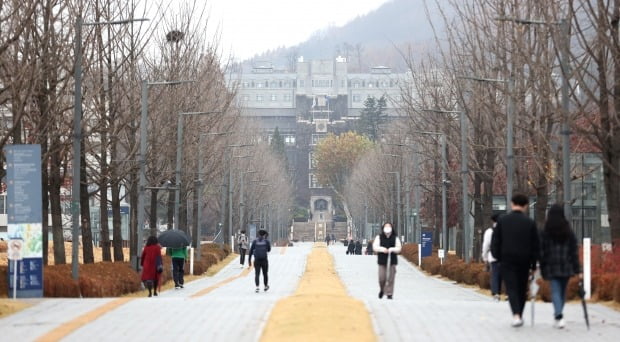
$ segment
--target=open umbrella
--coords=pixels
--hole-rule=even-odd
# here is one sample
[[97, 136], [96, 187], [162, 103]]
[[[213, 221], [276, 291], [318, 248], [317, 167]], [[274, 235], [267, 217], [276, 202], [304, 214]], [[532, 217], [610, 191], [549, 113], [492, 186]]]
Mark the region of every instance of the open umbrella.
[[578, 293], [581, 299], [581, 301], [584, 313], [584, 316], [588, 331], [590, 329], [589, 320], [586, 303], [585, 298], [585, 292], [583, 282], [581, 279], [579, 282], [579, 286]]
[[531, 300], [531, 325], [534, 326], [534, 306], [536, 298], [539, 288], [537, 281], [539, 277], [538, 276], [538, 272], [536, 271], [531, 275], [530, 279], [529, 292]]
[[173, 230], [169, 230], [165, 231], [158, 236], [158, 241], [162, 247], [179, 248], [185, 247], [190, 244], [190, 240], [187, 234], [183, 231], [177, 229]]

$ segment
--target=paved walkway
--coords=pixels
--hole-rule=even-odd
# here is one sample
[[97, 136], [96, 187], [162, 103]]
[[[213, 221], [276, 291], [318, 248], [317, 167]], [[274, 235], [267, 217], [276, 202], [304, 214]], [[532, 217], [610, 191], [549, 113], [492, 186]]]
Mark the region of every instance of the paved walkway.
[[[278, 247], [270, 255], [270, 288], [268, 292], [254, 293], [253, 274], [239, 268], [235, 260], [216, 275], [186, 284], [185, 289], [167, 291], [154, 298], [46, 299], [35, 301], [36, 305], [0, 320], [0, 335], [3, 341], [115, 341], [148, 341], [191, 340], [220, 341], [257, 341], [276, 302], [293, 294], [306, 267], [306, 262], [312, 246], [308, 243], [286, 248], [284, 255]], [[396, 275], [394, 300], [378, 299], [376, 256], [345, 256], [345, 246], [335, 245], [328, 248], [334, 258], [336, 271], [350, 295], [364, 303], [370, 313], [374, 330], [381, 341], [525, 341], [617, 341], [620, 334], [620, 313], [600, 305], [589, 305], [592, 330], [586, 331], [580, 304], [576, 302], [568, 304], [565, 311], [567, 329], [559, 330], [552, 328], [552, 306], [548, 303], [536, 302], [536, 325], [531, 327], [530, 304], [526, 306], [524, 327], [517, 329], [510, 327], [511, 316], [507, 302], [495, 303], [489, 297], [450, 282], [427, 276], [401, 258]], [[346, 340], [349, 335], [344, 331], [339, 340]]]
[[[236, 260], [213, 277], [205, 278], [185, 284], [185, 289], [162, 292], [159, 297], [133, 299], [100, 316], [91, 322], [85, 322], [76, 330], [67, 335], [62, 341], [169, 341], [173, 340], [238, 341], [257, 341], [271, 309], [277, 300], [293, 293], [305, 268], [305, 264], [311, 245], [307, 244], [292, 248], [286, 248], [285, 254], [281, 254], [281, 248], [274, 248], [270, 256], [270, 288], [269, 292], [254, 293], [254, 273], [250, 272], [203, 295], [196, 297], [191, 297], [231, 277], [239, 276], [243, 271]], [[11, 341], [55, 340], [55, 336], [47, 335], [52, 331], [102, 305], [118, 299], [45, 299], [35, 306], [0, 320], [0, 333], [2, 340]]]
[[535, 326], [531, 326], [531, 307], [528, 301], [524, 314], [525, 326], [515, 329], [510, 326], [512, 316], [507, 302], [494, 302], [490, 297], [451, 282], [428, 276], [409, 263], [403, 257], [399, 259], [395, 281], [394, 300], [378, 299], [379, 290], [376, 260], [375, 256], [345, 255], [346, 248], [341, 245], [330, 246], [330, 251], [335, 258], [336, 270], [352, 296], [365, 302], [372, 316], [375, 330], [382, 341], [521, 341], [554, 341], [560, 339], [564, 341], [618, 341], [620, 337], [620, 313], [601, 305], [590, 304], [588, 308], [590, 316], [591, 330], [586, 331], [581, 304], [576, 302], [567, 304], [564, 311], [567, 327], [562, 330], [553, 329], [553, 311], [551, 303], [535, 302]]

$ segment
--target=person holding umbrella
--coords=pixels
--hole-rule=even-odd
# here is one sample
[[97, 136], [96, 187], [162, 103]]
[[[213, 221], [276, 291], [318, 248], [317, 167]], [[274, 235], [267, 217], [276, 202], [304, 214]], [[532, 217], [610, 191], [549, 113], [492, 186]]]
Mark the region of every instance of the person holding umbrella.
[[176, 229], [172, 230], [167, 230], [159, 235], [159, 241], [162, 247], [166, 247], [166, 254], [171, 256], [173, 269], [173, 278], [175, 285], [175, 289], [183, 288], [184, 282], [184, 264], [188, 256], [187, 247], [190, 243], [190, 239], [184, 231]]
[[378, 271], [380, 291], [378, 295], [380, 299], [386, 294], [388, 299], [393, 299], [394, 281], [397, 262], [397, 255], [401, 250], [401, 242], [393, 228], [391, 223], [387, 222], [383, 224], [381, 234], [377, 235], [373, 244], [373, 250], [377, 255], [378, 259]]
[[551, 296], [554, 309], [555, 327], [561, 329], [565, 327], [565, 322], [563, 318], [563, 308], [565, 303], [567, 283], [571, 276], [579, 274], [581, 279], [581, 269], [578, 256], [577, 240], [571, 228], [569, 223], [565, 217], [563, 207], [558, 204], [553, 204], [548, 212], [547, 217], [541, 239], [541, 253], [540, 266], [543, 279], [549, 281], [551, 286]]

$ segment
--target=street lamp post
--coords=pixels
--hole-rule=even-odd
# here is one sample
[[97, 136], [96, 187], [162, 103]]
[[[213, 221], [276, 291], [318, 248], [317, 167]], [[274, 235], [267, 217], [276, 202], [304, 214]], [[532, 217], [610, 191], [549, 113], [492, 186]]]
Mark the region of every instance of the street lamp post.
[[138, 204], [137, 225], [137, 238], [135, 255], [131, 256], [131, 263], [136, 270], [139, 270], [140, 261], [139, 263], [140, 248], [142, 244], [143, 237], [142, 237], [144, 222], [145, 190], [146, 190], [146, 159], [148, 115], [148, 90], [149, 86], [162, 85], [175, 85], [194, 82], [190, 80], [163, 81], [151, 82], [146, 80], [142, 80], [141, 87], [141, 111], [140, 134], [140, 151], [138, 160], [139, 164]]
[[[232, 160], [234, 159], [247, 158], [252, 156], [250, 154], [245, 156], [231, 156], [228, 174], [229, 178], [228, 191], [228, 233], [231, 245], [231, 249], [234, 250], [234, 238], [232, 217], [233, 205], [232, 201], [233, 199], [233, 192], [234, 190], [233, 183]], [[229, 147], [236, 147], [251, 146], [251, 144], [246, 144], [242, 145], [229, 145]], [[232, 155], [232, 149], [231, 152]]]
[[240, 174], [240, 185], [239, 206], [239, 219], [240, 223], [239, 223], [241, 231], [242, 230], [244, 230], [244, 211], [245, 207], [244, 198], [244, 175], [247, 174], [255, 173], [258, 171], [252, 170], [248, 171], [241, 171]]
[[439, 110], [431, 109], [425, 111], [430, 111], [438, 113], [449, 114], [459, 114], [461, 142], [461, 172], [462, 194], [462, 221], [464, 237], [465, 259], [467, 263], [470, 261], [473, 244], [470, 239], [471, 231], [469, 224], [469, 219], [468, 172], [468, 153], [467, 142], [468, 132], [467, 119], [464, 110], [457, 111], [447, 110]]
[[200, 115], [221, 114], [221, 111], [203, 111], [199, 112], [182, 112], [178, 113], [177, 136], [177, 145], [175, 169], [175, 181], [177, 185], [178, 189], [175, 193], [174, 214], [174, 222], [173, 229], [179, 229], [180, 217], [179, 218], [180, 195], [181, 190], [182, 186], [181, 177], [181, 167], [183, 160], [183, 141], [184, 119], [185, 116], [194, 115]]
[[82, 125], [82, 92], [81, 88], [82, 80], [82, 26], [88, 26], [111, 25], [120, 25], [129, 24], [135, 22], [147, 21], [149, 19], [143, 18], [101, 22], [84, 22], [82, 17], [78, 15], [75, 25], [75, 51], [74, 78], [75, 82], [74, 103], [73, 141], [72, 144], [73, 154], [72, 169], [72, 200], [71, 204], [72, 224], [72, 279], [77, 280], [79, 276], [78, 264], [79, 250], [79, 233], [80, 195], [81, 161]]
[[400, 172], [396, 171], [392, 171], [394, 172], [387, 172], [390, 174], [395, 174], [396, 178], [397, 187], [396, 188], [397, 204], [396, 202], [397, 208], [397, 216], [398, 224], [402, 226], [401, 213], [401, 208], [400, 187]]
[[556, 22], [550, 22], [539, 20], [534, 20], [515, 18], [500, 17], [495, 20], [501, 21], [508, 21], [524, 25], [554, 25], [559, 27], [561, 34], [561, 43], [559, 48], [560, 54], [559, 60], [562, 73], [562, 82], [561, 87], [562, 101], [561, 101], [563, 113], [561, 132], [562, 140], [562, 166], [564, 212], [568, 222], [572, 222], [572, 205], [570, 165], [570, 137], [571, 133], [570, 129], [569, 100], [569, 83], [568, 76], [570, 72], [569, 63], [570, 41], [570, 25], [568, 20], [564, 18]]

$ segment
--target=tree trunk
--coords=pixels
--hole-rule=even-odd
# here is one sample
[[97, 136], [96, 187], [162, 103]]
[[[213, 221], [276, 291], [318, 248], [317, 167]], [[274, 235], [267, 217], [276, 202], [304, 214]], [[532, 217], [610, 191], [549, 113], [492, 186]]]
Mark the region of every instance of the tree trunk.
[[49, 177], [48, 168], [48, 158], [46, 158], [48, 146], [46, 134], [42, 134], [41, 140], [40, 140], [42, 160], [41, 167], [42, 195], [42, 235], [43, 257], [43, 265], [48, 265], [49, 241], [49, 197], [48, 193], [49, 189], [48, 182]]
[[108, 216], [109, 218], [108, 209], [108, 192], [109, 170], [109, 166], [107, 163], [107, 144], [105, 143], [107, 140], [107, 133], [104, 128], [101, 134], [102, 143], [101, 146], [101, 176], [99, 185], [100, 191], [100, 233], [100, 239], [99, 239], [102, 250], [102, 261], [112, 261], [110, 246]]
[[[170, 190], [172, 191], [168, 191], [167, 210], [167, 220], [168, 230], [169, 230], [173, 229], [174, 217], [174, 211], [175, 195], [174, 191], [176, 190]], [[225, 211], [227, 207], [222, 209], [224, 210]], [[178, 222], [177, 225], [178, 227]]]
[[120, 193], [120, 185], [117, 183], [112, 185], [112, 198], [113, 220], [113, 245], [114, 261], [124, 261], [123, 244], [121, 225], [121, 216]]
[[[138, 223], [137, 225], [138, 201], [138, 176], [136, 172], [132, 171], [130, 175], [129, 197], [130, 209], [130, 256], [138, 255], [140, 251], [138, 250], [142, 245], [140, 241], [140, 245], [137, 240], [137, 231]], [[118, 225], [120, 225], [120, 200], [121, 199], [117, 200], [118, 210], [118, 216], [115, 211], [113, 212], [114, 216], [114, 225], [117, 225], [116, 220], [118, 220]]]
[[152, 189], [151, 192], [151, 196], [150, 203], [151, 201], [150, 210], [149, 223], [150, 231], [150, 235], [153, 236], [157, 236], [158, 226], [157, 228], [157, 223], [158, 201], [158, 190], [156, 189]]
[[620, 170], [620, 154], [614, 155], [610, 153], [605, 153], [604, 157], [609, 164], [605, 163], [603, 164], [604, 180], [604, 186], [606, 195], [609, 224], [612, 242], [617, 246], [620, 242], [620, 192], [618, 189], [618, 184], [620, 184], [620, 175], [609, 167], [610, 163], [616, 170]]
[[[55, 265], [66, 264], [66, 258], [64, 244], [64, 235], [62, 218], [61, 199], [60, 191], [62, 183], [60, 166], [61, 162], [60, 152], [56, 150], [51, 155], [50, 167], [49, 190], [49, 194], [52, 216], [52, 229], [53, 237], [54, 259]], [[58, 147], [59, 143], [53, 145]], [[56, 137], [54, 140], [58, 142]]]
[[482, 201], [482, 187], [483, 181], [481, 176], [478, 172], [474, 176], [474, 223], [473, 254], [473, 260], [478, 260], [481, 254], [481, 247], [480, 232], [484, 230], [485, 219], [486, 217], [483, 210], [484, 205]]
[[83, 263], [86, 264], [94, 263], [94, 259], [92, 237], [91, 225], [90, 208], [88, 188], [88, 182], [86, 162], [85, 142], [85, 138], [82, 138], [81, 144], [80, 167], [80, 204], [81, 226], [82, 239], [83, 259]]

